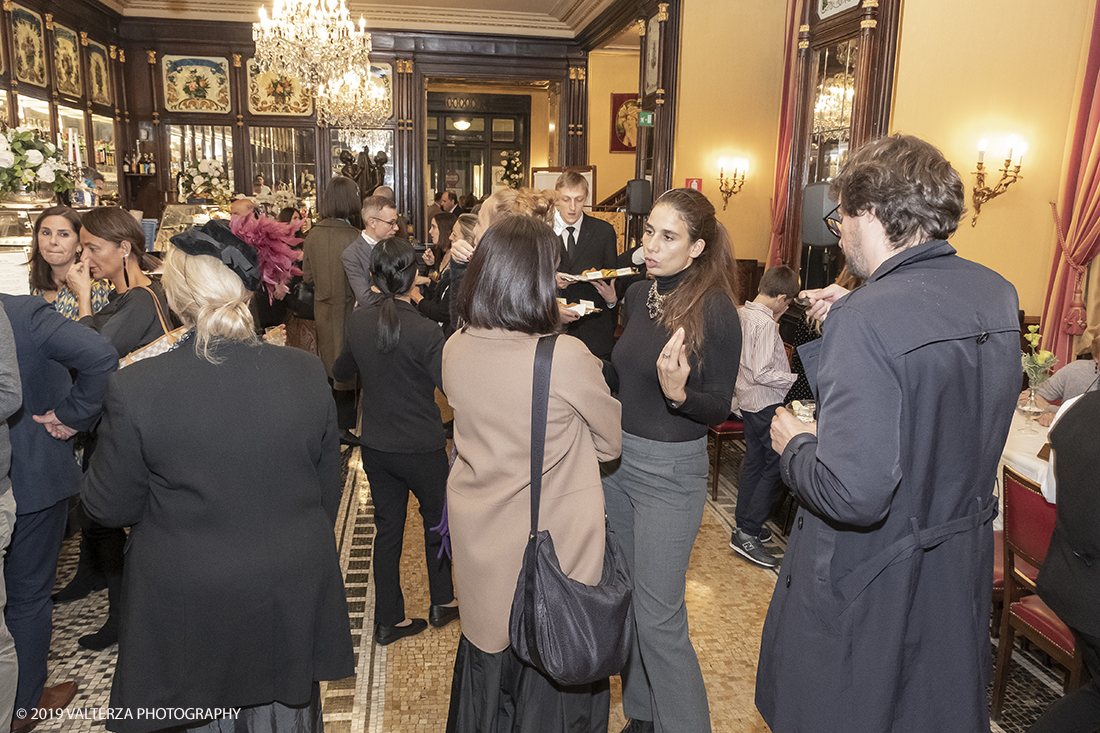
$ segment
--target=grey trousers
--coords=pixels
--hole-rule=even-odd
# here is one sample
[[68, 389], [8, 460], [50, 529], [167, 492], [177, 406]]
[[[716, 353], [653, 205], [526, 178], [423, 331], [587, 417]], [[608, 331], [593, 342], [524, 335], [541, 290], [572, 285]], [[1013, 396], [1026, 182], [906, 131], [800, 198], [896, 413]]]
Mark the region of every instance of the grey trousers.
[[4, 622], [3, 611], [7, 601], [7, 597], [3, 571], [3, 562], [12, 536], [15, 520], [16, 505], [13, 493], [9, 486], [0, 496], [0, 730], [6, 731], [10, 728], [18, 680], [18, 663], [14, 641]]
[[637, 627], [636, 644], [622, 673], [624, 714], [630, 719], [653, 720], [657, 733], [709, 733], [711, 727], [707, 697], [700, 666], [689, 637], [685, 595], [686, 573], [693, 544], [699, 530], [706, 497], [709, 465], [706, 438], [680, 443], [659, 442], [624, 433], [621, 464], [603, 480], [607, 515], [633, 573], [633, 598]]

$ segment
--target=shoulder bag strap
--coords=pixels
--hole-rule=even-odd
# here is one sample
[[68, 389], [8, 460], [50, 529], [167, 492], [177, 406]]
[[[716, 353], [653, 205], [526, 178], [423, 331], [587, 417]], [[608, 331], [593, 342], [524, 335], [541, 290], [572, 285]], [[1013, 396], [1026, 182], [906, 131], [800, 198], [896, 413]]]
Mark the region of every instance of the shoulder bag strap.
[[154, 291], [153, 291], [147, 286], [135, 286], [149, 293], [153, 300], [162, 329], [164, 335], [170, 334], [170, 331], [164, 317], [159, 299]]
[[538, 342], [535, 354], [532, 399], [531, 442], [531, 538], [537, 536], [542, 473], [548, 412], [548, 403], [553, 352], [557, 335], [542, 336]]

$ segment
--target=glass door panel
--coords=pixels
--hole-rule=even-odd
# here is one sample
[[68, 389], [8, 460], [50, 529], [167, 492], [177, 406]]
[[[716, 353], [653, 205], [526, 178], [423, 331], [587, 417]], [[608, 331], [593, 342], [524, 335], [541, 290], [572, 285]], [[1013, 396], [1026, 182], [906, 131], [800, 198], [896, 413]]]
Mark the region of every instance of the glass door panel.
[[[306, 199], [306, 205], [312, 208], [315, 204], [315, 183], [313, 179], [316, 145], [315, 128], [265, 127], [249, 127], [250, 168], [252, 177], [247, 195], [260, 202], [271, 204], [272, 208], [297, 207], [300, 199]], [[256, 176], [263, 176], [262, 183], [256, 181]]]
[[186, 165], [205, 159], [213, 159], [221, 164], [231, 185], [234, 181], [232, 127], [226, 126], [165, 125], [169, 144], [169, 169], [174, 181], [178, 181], [178, 176]]
[[96, 115], [92, 115], [93, 140], [92, 153], [92, 163], [103, 177], [102, 194], [118, 193], [118, 181], [117, 166], [115, 158], [115, 135], [114, 120], [110, 118]]

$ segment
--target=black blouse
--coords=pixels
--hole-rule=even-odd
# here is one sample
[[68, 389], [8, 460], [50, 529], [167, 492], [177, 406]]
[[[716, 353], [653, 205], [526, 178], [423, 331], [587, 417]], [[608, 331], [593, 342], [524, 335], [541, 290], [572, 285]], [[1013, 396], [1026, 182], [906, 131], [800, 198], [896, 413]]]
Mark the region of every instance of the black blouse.
[[[165, 332], [162, 326], [154, 300], [148, 291], [139, 287], [134, 287], [121, 294], [112, 290], [107, 303], [98, 313], [81, 318], [80, 322], [91, 327], [107, 338], [115, 348], [121, 358], [163, 336]], [[163, 289], [160, 283], [154, 282], [149, 286], [160, 302], [161, 310], [168, 328], [172, 328], [171, 317]]]
[[[674, 409], [661, 390], [656, 365], [664, 346], [672, 336], [659, 320], [650, 316], [646, 301], [653, 282], [646, 280], [630, 285], [624, 299], [626, 325], [610, 359], [618, 382], [618, 398], [622, 404], [622, 423], [624, 432], [660, 442], [683, 442], [706, 436], [708, 426], [722, 423], [729, 415], [739, 366], [741, 346], [741, 328], [735, 305], [722, 293], [708, 293], [704, 299], [705, 323], [703, 354], [690, 358], [691, 370], [686, 387], [686, 401]], [[658, 293], [664, 295], [673, 291], [683, 275], [683, 271], [674, 275], [656, 278]]]

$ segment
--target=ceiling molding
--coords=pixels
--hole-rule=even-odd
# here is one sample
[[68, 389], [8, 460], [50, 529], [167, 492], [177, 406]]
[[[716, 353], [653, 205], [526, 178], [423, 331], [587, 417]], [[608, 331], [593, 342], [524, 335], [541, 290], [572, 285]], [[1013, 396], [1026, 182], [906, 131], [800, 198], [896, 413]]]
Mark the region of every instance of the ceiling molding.
[[[532, 36], [572, 39], [599, 13], [616, 0], [558, 0], [552, 3], [536, 0], [514, 0], [506, 10], [491, 6], [493, 1], [480, 0], [439, 0], [440, 6], [366, 3], [353, 0], [347, 4], [353, 18], [362, 14], [371, 30], [398, 29], [408, 31], [448, 32]], [[260, 4], [265, 0], [100, 0], [107, 6], [128, 18], [142, 17], [187, 20], [255, 22]]]

